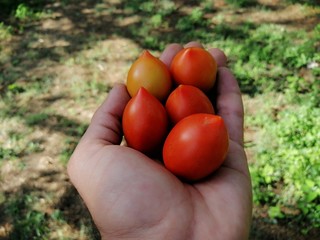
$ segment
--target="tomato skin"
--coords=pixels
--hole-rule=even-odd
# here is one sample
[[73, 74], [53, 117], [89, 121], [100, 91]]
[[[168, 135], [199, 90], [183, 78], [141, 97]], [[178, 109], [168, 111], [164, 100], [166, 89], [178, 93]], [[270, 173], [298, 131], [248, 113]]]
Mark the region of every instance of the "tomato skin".
[[200, 89], [205, 92], [208, 92], [214, 85], [216, 80], [217, 70], [217, 65], [216, 61], [213, 57], [209, 52], [202, 48], [196, 47], [189, 47], [191, 48], [186, 48], [177, 53], [172, 62], [170, 68], [174, 81], [178, 84], [192, 85]]
[[167, 114], [164, 107], [156, 97], [152, 96], [145, 88], [141, 88], [135, 96], [129, 100], [124, 110], [122, 122], [122, 125], [125, 138], [129, 147], [131, 147], [139, 151], [147, 154], [151, 154], [159, 148], [163, 142], [167, 134], [168, 130], [168, 119]]
[[173, 91], [172, 91], [167, 100], [165, 106], [170, 119], [173, 124], [175, 124], [184, 118], [190, 115], [198, 113], [203, 113], [214, 114], [215, 112], [212, 104], [207, 96], [199, 89], [193, 86], [189, 85], [180, 85]]
[[131, 97], [135, 96], [141, 87], [143, 87], [151, 94], [157, 98], [161, 101], [164, 101], [170, 93], [172, 85], [171, 75], [166, 65], [160, 60], [149, 53], [149, 51], [145, 50], [138, 59], [134, 62], [129, 70], [127, 77], [127, 88], [129, 93]]
[[203, 114], [201, 113], [188, 116], [177, 123], [167, 136], [163, 149], [163, 158], [165, 167], [175, 175], [189, 181], [194, 181], [199, 180], [207, 176], [220, 167], [226, 156], [228, 149], [229, 143], [227, 130], [223, 120], [220, 116], [209, 114]]

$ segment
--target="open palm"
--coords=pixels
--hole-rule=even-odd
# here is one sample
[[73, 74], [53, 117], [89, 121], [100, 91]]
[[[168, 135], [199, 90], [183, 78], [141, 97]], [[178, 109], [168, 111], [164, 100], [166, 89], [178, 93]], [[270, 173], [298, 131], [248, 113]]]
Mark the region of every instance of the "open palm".
[[[119, 145], [122, 139], [121, 120], [124, 107], [130, 98], [124, 85], [118, 85], [113, 88], [107, 99], [95, 113], [88, 129], [75, 150], [68, 164], [68, 172], [71, 180], [84, 200], [103, 239], [197, 239], [201, 240], [210, 239], [247, 239], [249, 230], [251, 218], [251, 183], [245, 153], [243, 147], [243, 109], [240, 90], [236, 81], [226, 66], [226, 56], [218, 49], [208, 50], [216, 59], [219, 66], [216, 96], [216, 112], [224, 118], [229, 133], [230, 143], [227, 158], [221, 168], [205, 180], [194, 184], [183, 183], [168, 171], [159, 163], [150, 159], [145, 155], [128, 147]], [[165, 64], [169, 65], [173, 57], [182, 47], [176, 43], [168, 46], [160, 58]], [[187, 46], [201, 46], [200, 44], [192, 42]]]

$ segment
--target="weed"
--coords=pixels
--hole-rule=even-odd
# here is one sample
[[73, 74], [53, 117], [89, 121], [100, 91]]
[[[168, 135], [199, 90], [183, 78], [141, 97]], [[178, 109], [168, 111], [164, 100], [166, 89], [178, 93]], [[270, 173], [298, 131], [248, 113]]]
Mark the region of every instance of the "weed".
[[60, 155], [60, 160], [64, 166], [65, 165], [68, 163], [68, 162], [79, 140], [79, 139], [72, 138], [68, 138], [65, 140], [65, 144], [63, 149], [61, 150]]
[[291, 32], [280, 26], [268, 24], [255, 27], [252, 23], [248, 23], [243, 26], [236, 29], [220, 24], [215, 30], [215, 38], [219, 40], [210, 45], [215, 45], [225, 50], [227, 54], [234, 57], [230, 61], [230, 65], [236, 76], [244, 93], [253, 94], [251, 95], [272, 91], [284, 91], [289, 88], [295, 89], [298, 92], [309, 92], [315, 82], [315, 79], [306, 80], [302, 81], [298, 75], [299, 69], [306, 68], [309, 63], [317, 61], [316, 45], [318, 33], [317, 27], [307, 38], [305, 31]]
[[5, 213], [12, 218], [12, 222], [13, 228], [10, 233], [9, 236], [10, 239], [45, 239], [47, 234], [49, 233], [48, 220], [48, 216], [44, 213], [33, 208], [34, 203], [39, 200], [34, 196], [27, 194], [25, 194], [18, 197], [11, 199], [6, 204], [6, 208]]
[[18, 5], [14, 15], [15, 17], [16, 18], [21, 21], [31, 21], [38, 20], [46, 15], [46, 13], [41, 11], [37, 11], [33, 9], [27, 5], [23, 3], [22, 3]]
[[32, 126], [37, 125], [44, 122], [45, 121], [49, 118], [49, 115], [46, 113], [32, 113], [34, 114], [30, 114], [25, 117], [25, 121], [28, 126]]
[[[10, 26], [5, 25], [3, 22], [0, 22], [0, 40], [6, 40], [10, 38], [11, 36], [12, 31], [12, 27]], [[0, 46], [0, 50], [2, 49]]]
[[186, 16], [179, 19], [175, 27], [179, 30], [182, 31], [190, 31], [194, 30], [198, 27], [206, 27], [208, 24], [208, 22], [204, 19], [203, 18], [204, 13], [201, 8], [194, 8], [191, 13], [191, 14]]
[[[256, 203], [265, 204], [269, 204], [269, 216], [273, 218], [282, 218], [286, 217], [291, 218], [290, 213], [286, 213], [285, 208], [300, 209], [300, 215], [295, 216], [295, 220], [305, 217], [313, 227], [320, 227], [319, 219], [320, 213], [318, 204], [320, 199], [320, 163], [319, 165], [320, 145], [318, 140], [320, 137], [320, 125], [317, 119], [320, 114], [320, 108], [316, 108], [306, 103], [305, 105], [282, 111], [278, 113], [277, 121], [269, 118], [268, 122], [261, 123], [264, 129], [261, 138], [262, 139], [258, 144], [257, 158], [255, 164], [250, 165], [254, 188], [254, 198]], [[272, 138], [273, 144], [269, 144]]]
[[19, 157], [20, 156], [20, 152], [15, 150], [15, 149], [3, 147], [1, 145], [0, 150], [0, 158], [1, 162], [3, 160], [14, 159]]

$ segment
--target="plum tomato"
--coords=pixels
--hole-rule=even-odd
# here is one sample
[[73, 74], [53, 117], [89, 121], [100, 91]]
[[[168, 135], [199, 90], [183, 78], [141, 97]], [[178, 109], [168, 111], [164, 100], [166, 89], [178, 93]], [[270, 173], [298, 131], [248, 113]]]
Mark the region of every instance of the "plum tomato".
[[178, 84], [192, 85], [199, 88], [205, 92], [209, 91], [214, 85], [216, 80], [217, 70], [217, 65], [216, 61], [213, 57], [209, 52], [202, 48], [196, 47], [191, 47], [183, 49], [177, 53], [172, 62], [170, 68], [174, 81]]
[[203, 113], [214, 114], [215, 112], [212, 104], [209, 99], [199, 88], [189, 85], [180, 85], [173, 91], [172, 91], [167, 100], [165, 106], [169, 117], [173, 125], [180, 121], [182, 119], [190, 115], [198, 113]]
[[138, 92], [134, 97], [130, 99], [125, 108], [123, 114], [122, 125], [125, 138], [127, 142], [128, 146], [146, 154], [153, 154], [163, 143], [168, 132], [168, 119], [166, 111], [164, 107], [158, 99], [153, 96], [144, 88], [140, 88]]
[[128, 72], [127, 79], [127, 89], [132, 98], [138, 91], [142, 86], [151, 94], [161, 101], [164, 101], [170, 93], [172, 84], [171, 76], [169, 70], [165, 64], [160, 60], [152, 55], [149, 51], [145, 50], [141, 55], [131, 66]]
[[229, 144], [227, 129], [222, 118], [216, 115], [199, 113], [200, 114], [191, 115], [183, 119], [175, 125], [166, 138], [163, 149], [163, 158], [165, 167], [171, 172], [177, 176], [185, 180], [194, 181], [199, 180], [209, 175], [220, 167], [226, 156]]

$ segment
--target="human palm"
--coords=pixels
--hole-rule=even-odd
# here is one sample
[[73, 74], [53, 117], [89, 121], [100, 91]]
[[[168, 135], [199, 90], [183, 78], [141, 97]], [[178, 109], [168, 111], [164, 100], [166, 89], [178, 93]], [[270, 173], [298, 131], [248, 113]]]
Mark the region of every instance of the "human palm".
[[[195, 184], [185, 183], [181, 181], [164, 168], [162, 164], [149, 158], [145, 155], [128, 147], [119, 145], [122, 139], [121, 120], [124, 107], [129, 100], [129, 96], [124, 85], [118, 85], [113, 88], [107, 99], [96, 112], [88, 129], [75, 150], [68, 164], [68, 171], [71, 180], [84, 200], [103, 239], [191, 239], [247, 239], [249, 230], [251, 217], [251, 184], [243, 144], [243, 110], [240, 91], [236, 81], [228, 69], [224, 67], [226, 59], [223, 53], [217, 49], [210, 49], [211, 54], [217, 59], [219, 67], [216, 97], [216, 112], [223, 117], [229, 132], [230, 144], [227, 157], [221, 168], [206, 179]], [[161, 56], [163, 62], [169, 65], [173, 57], [182, 47], [176, 43], [168, 46]], [[189, 43], [188, 46], [201, 46], [197, 43]]]

